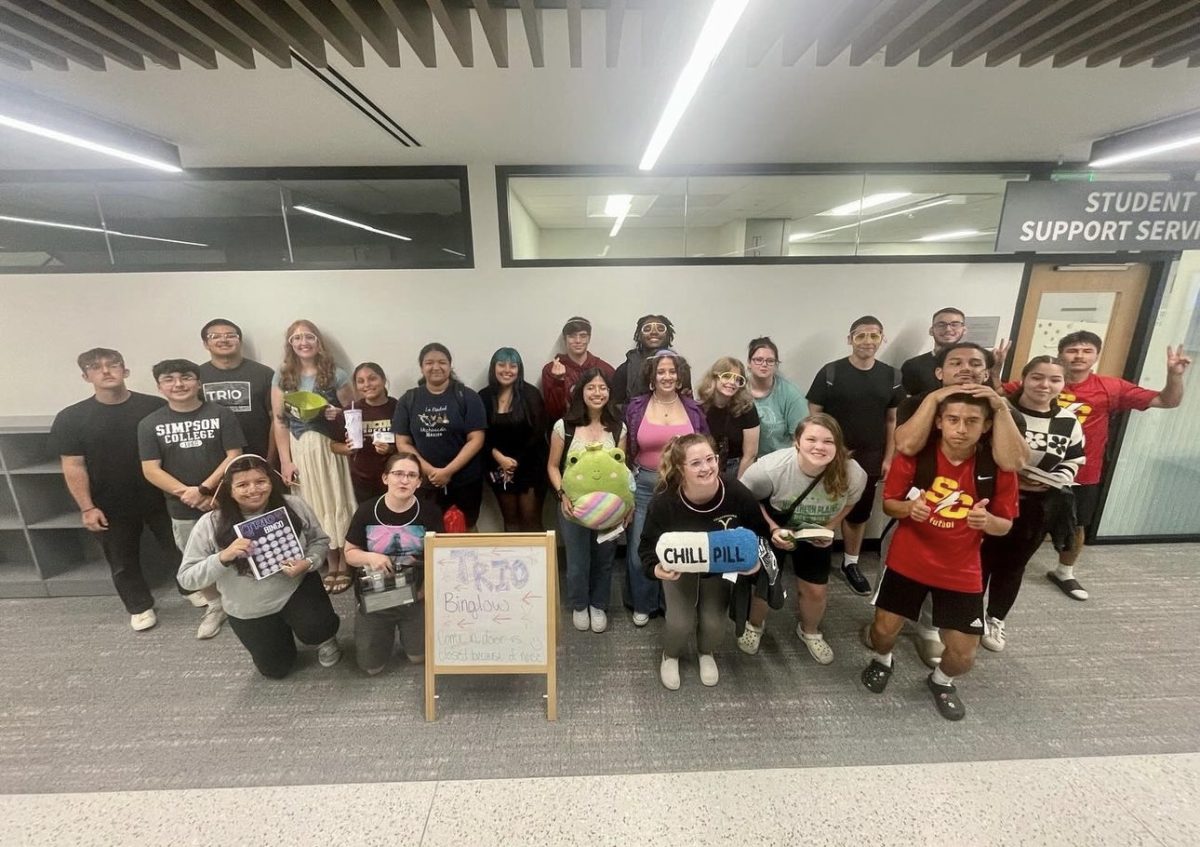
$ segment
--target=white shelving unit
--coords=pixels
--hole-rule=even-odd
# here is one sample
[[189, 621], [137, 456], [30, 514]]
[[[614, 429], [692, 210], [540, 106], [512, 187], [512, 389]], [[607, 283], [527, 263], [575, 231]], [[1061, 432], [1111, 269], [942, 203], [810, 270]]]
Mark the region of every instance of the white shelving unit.
[[83, 526], [79, 513], [66, 487], [58, 457], [50, 453], [48, 446], [52, 416], [28, 416], [24, 417], [0, 417], [0, 542], [0, 598], [109, 595], [114, 593], [109, 570], [97, 541]]

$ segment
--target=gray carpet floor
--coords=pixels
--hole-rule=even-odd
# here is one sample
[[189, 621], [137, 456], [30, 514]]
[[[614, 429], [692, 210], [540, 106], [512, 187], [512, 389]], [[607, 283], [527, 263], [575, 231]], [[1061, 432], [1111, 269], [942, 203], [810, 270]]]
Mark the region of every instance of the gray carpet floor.
[[[659, 620], [639, 632], [614, 602], [611, 631], [600, 636], [564, 628], [559, 649], [559, 721], [544, 720], [542, 677], [441, 677], [438, 721], [423, 721], [423, 671], [397, 660], [378, 678], [366, 678], [353, 665], [351, 595], [337, 597], [347, 658], [331, 671], [318, 666], [313, 651], [304, 652], [295, 675], [280, 683], [259, 678], [230, 630], [208, 643], [193, 639], [199, 612], [167, 588], [160, 595], [160, 626], [135, 634], [115, 597], [0, 601], [0, 793], [94, 791], [687, 771], [734, 768], [858, 765], [1198, 751], [1200, 740], [1200, 676], [1190, 673], [1192, 635], [1200, 626], [1200, 595], [1194, 589], [1197, 545], [1089, 547], [1079, 574], [1092, 593], [1089, 603], [1072, 602], [1043, 578], [1052, 553], [1044, 549], [1032, 563], [1010, 625], [1010, 645], [1003, 654], [980, 653], [978, 665], [959, 686], [969, 714], [957, 725], [937, 717], [923, 682], [925, 671], [907, 639], [897, 649], [897, 672], [884, 696], [870, 695], [857, 680], [867, 657], [856, 636], [870, 609], [840, 582], [833, 583], [825, 632], [838, 657], [830, 667], [817, 667], [795, 637], [793, 613], [773, 612], [759, 656], [743, 656], [732, 641], [717, 655], [722, 682], [711, 690], [700, 685], [693, 656], [683, 661], [683, 688], [670, 693], [657, 680]], [[869, 556], [866, 571], [874, 579], [878, 563]]]

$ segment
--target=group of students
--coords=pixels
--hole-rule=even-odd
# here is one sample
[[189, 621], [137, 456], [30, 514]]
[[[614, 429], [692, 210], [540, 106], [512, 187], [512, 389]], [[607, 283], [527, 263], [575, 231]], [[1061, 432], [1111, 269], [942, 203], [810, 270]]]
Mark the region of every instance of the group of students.
[[[561, 503], [558, 526], [566, 553], [566, 595], [577, 630], [606, 631], [617, 540], [577, 521], [561, 475], [570, 459], [594, 444], [614, 449], [629, 465], [634, 506], [626, 522], [626, 602], [637, 628], [663, 614], [661, 681], [670, 690], [680, 687], [679, 660], [695, 636], [702, 684], [718, 684], [717, 651], [732, 619], [740, 651], [758, 653], [769, 609], [785, 602], [778, 560], [788, 560], [797, 579], [798, 637], [816, 663], [832, 664], [835, 654], [821, 634], [831, 572], [833, 531], [840, 529], [845, 549], [839, 572], [855, 593], [873, 593], [857, 562], [878, 483], [883, 482], [885, 568], [874, 590], [875, 617], [861, 635], [871, 657], [861, 682], [882, 693], [894, 668], [893, 648], [905, 620], [914, 622], [935, 706], [949, 720], [966, 713], [953, 681], [970, 668], [977, 644], [1001, 651], [1025, 566], [1048, 533], [1061, 561], [1047, 576], [1074, 600], [1088, 599], [1072, 570], [1094, 513], [1109, 415], [1122, 410], [1178, 406], [1188, 357], [1169, 349], [1167, 386], [1159, 393], [1093, 373], [1102, 339], [1085, 331], [1062, 338], [1058, 357], [1036, 356], [1010, 385], [996, 383], [1007, 347], [990, 350], [965, 340], [964, 313], [949, 307], [932, 316], [933, 349], [895, 369], [875, 358], [886, 339], [878, 317], [861, 316], [848, 329], [849, 355], [819, 368], [806, 395], [779, 373], [779, 349], [768, 336], [750, 340], [746, 362], [723, 356], [692, 386], [691, 366], [675, 349], [675, 327], [663, 314], [640, 317], [626, 359], [616, 369], [590, 352], [591, 323], [574, 316], [562, 328], [563, 352], [542, 368], [540, 389], [527, 382], [520, 353], [506, 346], [491, 356], [485, 385], [477, 392], [458, 381], [449, 349], [435, 342], [419, 350], [420, 383], [394, 399], [381, 366], [366, 361], [348, 373], [337, 365], [316, 325], [304, 319], [289, 325], [278, 371], [243, 357], [241, 328], [225, 318], [210, 320], [200, 332], [209, 362], [168, 359], [152, 368], [162, 399], [129, 391], [125, 361], [118, 351], [95, 347], [77, 358], [93, 396], [60, 412], [52, 428], [52, 443], [87, 528], [97, 533], [134, 630], [150, 629], [158, 619], [137, 555], [143, 526], [179, 558], [178, 589], [205, 611], [196, 637], [212, 638], [228, 620], [262, 675], [284, 677], [296, 661], [296, 640], [315, 646], [322, 666], [340, 661], [339, 619], [328, 596], [354, 588], [356, 659], [365, 673], [380, 673], [391, 659], [397, 635], [410, 662], [424, 660], [424, 616], [421, 602], [367, 612], [354, 573], [391, 573], [401, 560], [420, 562], [425, 532], [464, 531], [478, 519], [485, 483], [494, 492], [507, 531], [538, 531], [547, 490]], [[667, 533], [727, 531], [742, 526], [761, 539], [756, 563], [741, 574], [680, 573], [660, 559]], [[305, 554], [258, 580], [246, 562], [254, 547], [235, 533], [236, 523], [285, 508]], [[296, 415], [287, 398], [297, 390], [319, 394], [326, 405], [317, 415]], [[363, 446], [357, 447], [343, 424], [348, 407], [362, 412]]]

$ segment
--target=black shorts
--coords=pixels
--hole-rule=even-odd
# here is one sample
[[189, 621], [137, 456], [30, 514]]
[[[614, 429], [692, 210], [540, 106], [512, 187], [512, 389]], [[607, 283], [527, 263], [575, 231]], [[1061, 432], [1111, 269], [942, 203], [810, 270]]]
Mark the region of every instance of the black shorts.
[[794, 573], [799, 580], [809, 583], [823, 585], [828, 582], [831, 566], [831, 546], [817, 547], [804, 540], [796, 539], [796, 549], [785, 553], [790, 559]]
[[1086, 530], [1091, 528], [1099, 503], [1100, 497], [1100, 483], [1095, 484], [1077, 485], [1071, 489], [1074, 499], [1074, 506], [1077, 526]]
[[978, 637], [984, 633], [984, 592], [969, 593], [931, 587], [903, 575], [892, 569], [885, 567], [872, 602], [876, 607], [914, 621], [919, 619], [920, 611], [926, 597], [932, 594], [932, 619], [935, 627], [949, 629]]
[[877, 475], [869, 475], [862, 495], [845, 518], [845, 522], [853, 524], [862, 524], [868, 521], [872, 512], [875, 500], [877, 486], [881, 478]]

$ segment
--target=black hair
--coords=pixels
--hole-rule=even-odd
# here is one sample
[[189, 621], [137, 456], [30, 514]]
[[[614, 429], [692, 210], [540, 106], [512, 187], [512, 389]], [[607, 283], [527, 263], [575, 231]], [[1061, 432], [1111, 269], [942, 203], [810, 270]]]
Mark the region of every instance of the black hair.
[[880, 330], [883, 331], [883, 324], [878, 318], [872, 315], [865, 315], [858, 318], [852, 322], [849, 332], [852, 334], [857, 327], [865, 325], [874, 325], [879, 326]]
[[371, 361], [366, 361], [357, 365], [352, 372], [351, 381], [355, 380], [359, 371], [366, 369], [371, 370], [386, 382], [388, 378], [380, 365]]
[[978, 351], [983, 355], [987, 369], [991, 372], [995, 366], [995, 359], [992, 351], [977, 343], [973, 342], [962, 341], [951, 345], [942, 350], [938, 351], [935, 355], [935, 366], [938, 368], [944, 368], [946, 359], [952, 351], [968, 348]]
[[199, 366], [190, 360], [178, 358], [164, 360], [155, 364], [152, 369], [152, 375], [156, 382], [164, 375], [173, 373], [186, 374], [191, 374], [199, 378]]
[[200, 330], [200, 336], [202, 341], [207, 341], [206, 335], [213, 326], [222, 325], [226, 325], [232, 327], [236, 332], [239, 338], [242, 339], [242, 330], [237, 324], [230, 320], [223, 318], [214, 318], [206, 323]]
[[749, 343], [748, 348], [747, 360], [749, 360], [757, 349], [764, 347], [771, 349], [778, 365], [779, 359], [779, 351], [778, 347], [769, 336], [764, 336], [752, 339]]
[[[431, 342], [424, 345], [420, 350], [418, 357], [418, 365], [421, 366], [425, 357], [432, 352], [439, 352], [445, 355], [451, 366], [449, 381], [453, 383], [458, 381], [458, 377], [453, 368], [453, 358], [448, 348], [443, 344], [439, 342]], [[425, 385], [426, 381], [423, 375], [418, 379], [418, 385]]]
[[525, 375], [523, 361], [518, 351], [509, 347], [501, 347], [494, 352], [489, 363], [487, 375], [487, 384], [490, 395], [489, 424], [499, 411], [498, 406], [501, 386], [495, 374], [495, 367], [498, 362], [513, 363], [517, 364], [517, 377], [512, 386], [511, 411], [513, 422], [527, 421], [531, 412], [526, 408], [525, 395]]
[[945, 307], [935, 311], [931, 317], [931, 322], [932, 324], [939, 314], [954, 314], [959, 316], [959, 318], [965, 320], [965, 314], [957, 308], [953, 307]]
[[[230, 545], [237, 538], [234, 525], [246, 519], [233, 497], [232, 488], [233, 478], [236, 473], [258, 470], [265, 474], [271, 483], [271, 491], [263, 510], [264, 512], [283, 507], [286, 511], [293, 527], [299, 532], [303, 524], [298, 515], [283, 499], [287, 489], [282, 478], [262, 457], [251, 454], [237, 456], [227, 465], [214, 496], [214, 540], [219, 550]], [[238, 559], [233, 563], [239, 574], [244, 576], [250, 574], [249, 563], [244, 559]]]
[[1065, 335], [1058, 343], [1058, 351], [1060, 356], [1067, 347], [1082, 344], [1089, 344], [1095, 347], [1098, 354], [1102, 348], [1102, 339], [1095, 333], [1085, 330], [1081, 330]]
[[675, 335], [675, 329], [672, 323], [665, 315], [657, 314], [648, 314], [639, 318], [635, 326], [635, 331], [633, 335], [634, 344], [639, 351], [643, 350], [641, 339], [641, 329], [644, 324], [648, 322], [655, 322], [662, 323], [667, 329], [663, 347], [668, 348], [673, 346]]
[[[1021, 371], [1022, 383], [1031, 371], [1039, 365], [1048, 364], [1054, 365], [1063, 370], [1065, 376], [1067, 369], [1066, 364], [1062, 359], [1055, 356], [1047, 355], [1041, 355], [1031, 358]], [[1023, 392], [1023, 384], [1018, 384], [1012, 391], [1007, 394], [1008, 399], [1015, 402], [1019, 399]]]
[[124, 358], [117, 350], [109, 348], [96, 347], [83, 352], [77, 358], [77, 364], [81, 371], [85, 373], [89, 366], [96, 364], [104, 360], [125, 365]]
[[950, 395], [944, 399], [938, 404], [937, 413], [939, 417], [943, 414], [947, 406], [951, 404], [961, 403], [974, 406], [984, 411], [984, 420], [991, 420], [994, 416], [992, 408], [987, 398], [963, 392], [959, 392]]
[[590, 424], [590, 419], [584, 397], [584, 388], [598, 376], [610, 390], [610, 401], [601, 409], [600, 418], [603, 427], [612, 435], [614, 444], [619, 446], [621, 429], [623, 422], [616, 414], [611, 401], [612, 385], [608, 376], [600, 368], [591, 368], [582, 372], [578, 380], [572, 388], [569, 399], [567, 409], [562, 418], [564, 424], [578, 427]]
[[677, 372], [677, 384], [676, 393], [680, 394], [690, 392], [691, 380], [690, 366], [685, 358], [669, 348], [662, 348], [660, 351], [644, 360], [641, 371], [641, 382], [644, 387], [639, 392], [640, 394], [651, 393], [654, 389], [654, 383], [659, 362], [664, 358], [673, 358]]

